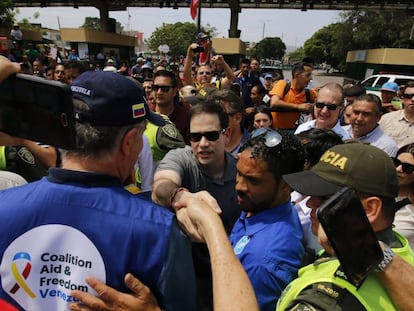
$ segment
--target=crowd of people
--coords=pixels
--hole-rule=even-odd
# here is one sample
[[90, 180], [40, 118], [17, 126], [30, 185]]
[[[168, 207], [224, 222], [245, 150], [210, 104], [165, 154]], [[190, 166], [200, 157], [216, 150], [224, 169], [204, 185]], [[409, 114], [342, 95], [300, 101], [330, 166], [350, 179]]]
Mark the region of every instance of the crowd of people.
[[[0, 132], [0, 168], [5, 190], [0, 191], [0, 281], [0, 298], [23, 310], [207, 310], [411, 310], [414, 272], [414, 81], [407, 83], [398, 96], [395, 85], [384, 84], [382, 98], [367, 93], [361, 85], [342, 85], [332, 82], [319, 86], [312, 85], [313, 62], [308, 57], [293, 65], [291, 80], [285, 79], [280, 72], [260, 73], [260, 61], [243, 58], [237, 71], [220, 55], [212, 55], [201, 61], [195, 43], [189, 46], [182, 70], [176, 63], [156, 62], [139, 56], [131, 69], [108, 57], [102, 70], [88, 70], [75, 58], [54, 67], [50, 73], [39, 66], [40, 60], [35, 58], [30, 65], [45, 78], [70, 84], [75, 114], [76, 149], [64, 150]], [[357, 194], [383, 254], [382, 260], [361, 284], [355, 284], [348, 278], [317, 216], [317, 210], [343, 187], [352, 188]], [[22, 70], [20, 65], [0, 56], [0, 81]], [[17, 167], [10, 158], [22, 146], [35, 159], [31, 165]], [[28, 166], [41, 167], [39, 175], [28, 177]], [[398, 97], [401, 105], [389, 104]]]

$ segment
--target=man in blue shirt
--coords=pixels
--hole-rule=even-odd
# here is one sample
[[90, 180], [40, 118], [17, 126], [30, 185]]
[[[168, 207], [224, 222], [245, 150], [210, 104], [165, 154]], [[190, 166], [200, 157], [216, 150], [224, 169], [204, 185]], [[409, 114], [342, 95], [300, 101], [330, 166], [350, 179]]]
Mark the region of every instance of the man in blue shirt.
[[235, 225], [230, 236], [230, 241], [236, 254], [241, 262], [247, 273], [254, 289], [260, 309], [264, 311], [274, 311], [276, 302], [286, 285], [297, 277], [297, 271], [304, 253], [302, 242], [302, 230], [298, 216], [290, 201], [290, 188], [280, 177], [288, 172], [297, 172], [303, 169], [305, 156], [301, 144], [292, 134], [278, 132], [261, 128], [255, 132], [242, 148], [237, 165], [236, 190], [242, 213]]
[[[302, 147], [296, 137], [289, 133], [280, 133], [262, 128], [252, 134], [240, 153], [237, 168], [236, 190], [239, 204], [243, 212], [233, 228], [230, 239], [234, 252], [241, 262], [252, 284], [261, 311], [274, 311], [281, 293], [288, 283], [295, 279], [304, 251], [302, 244], [302, 230], [298, 216], [290, 201], [291, 188], [284, 182], [281, 176], [290, 172], [298, 172], [303, 169], [305, 157]], [[192, 220], [186, 214], [185, 201], [197, 195], [205, 205], [205, 209], [216, 206], [210, 201], [217, 203], [206, 191], [195, 194], [185, 191], [179, 191], [174, 197], [174, 208], [178, 210], [179, 220], [193, 238], [197, 240], [198, 227], [199, 221], [191, 224]], [[124, 294], [111, 290], [111, 296], [106, 299], [91, 299], [90, 295], [78, 295], [85, 299], [84, 303], [91, 307], [91, 301], [107, 306], [118, 306]], [[141, 310], [127, 302], [128, 310]], [[232, 278], [230, 278], [227, 286], [231, 286]], [[149, 301], [144, 297], [141, 301]], [[221, 263], [216, 261], [212, 265]], [[223, 229], [214, 229], [213, 232]]]
[[251, 93], [251, 90], [254, 85], [262, 85], [261, 80], [257, 77], [255, 73], [251, 71], [250, 64], [251, 64], [250, 59], [244, 57], [241, 61], [240, 71], [237, 71], [238, 73], [236, 77], [233, 81], [233, 84], [236, 84], [240, 86], [240, 95], [243, 101], [244, 107], [245, 108], [254, 106], [250, 97]]
[[142, 137], [147, 120], [158, 125], [165, 124], [161, 117], [150, 112], [140, 88], [130, 80], [116, 73], [96, 71], [81, 74], [71, 85], [76, 123], [76, 149], [62, 151], [63, 168], [52, 168], [48, 177], [29, 184], [0, 192], [1, 207], [0, 212], [0, 298], [14, 304], [22, 310], [66, 310], [71, 302], [75, 301], [70, 291], [76, 289], [86, 293], [94, 293], [92, 287], [84, 281], [86, 277], [92, 276], [122, 291], [129, 291], [124, 282], [124, 276], [128, 271], [140, 277], [153, 291], [161, 307], [167, 310], [195, 310], [195, 283], [191, 252], [191, 243], [178, 227], [175, 217], [170, 211], [150, 202], [143, 200], [124, 189], [123, 184], [130, 176], [142, 147]]

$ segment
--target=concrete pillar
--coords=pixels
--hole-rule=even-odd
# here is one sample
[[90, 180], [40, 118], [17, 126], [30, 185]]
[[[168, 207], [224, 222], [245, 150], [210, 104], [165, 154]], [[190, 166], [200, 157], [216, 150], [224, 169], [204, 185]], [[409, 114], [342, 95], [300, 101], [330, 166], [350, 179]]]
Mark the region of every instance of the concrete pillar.
[[241, 11], [240, 5], [239, 4], [239, 0], [228, 0], [231, 12], [230, 20], [229, 37], [230, 38], [240, 38], [241, 30], [238, 29], [238, 15]]

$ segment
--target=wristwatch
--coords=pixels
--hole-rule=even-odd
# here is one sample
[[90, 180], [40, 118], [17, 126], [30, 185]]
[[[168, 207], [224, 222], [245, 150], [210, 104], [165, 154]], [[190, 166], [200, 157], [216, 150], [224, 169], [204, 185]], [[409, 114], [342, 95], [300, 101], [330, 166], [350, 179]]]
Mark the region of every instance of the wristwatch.
[[380, 243], [383, 253], [383, 257], [382, 261], [378, 264], [377, 269], [380, 271], [384, 271], [389, 264], [392, 260], [395, 254], [394, 253], [392, 249], [386, 244], [381, 241]]

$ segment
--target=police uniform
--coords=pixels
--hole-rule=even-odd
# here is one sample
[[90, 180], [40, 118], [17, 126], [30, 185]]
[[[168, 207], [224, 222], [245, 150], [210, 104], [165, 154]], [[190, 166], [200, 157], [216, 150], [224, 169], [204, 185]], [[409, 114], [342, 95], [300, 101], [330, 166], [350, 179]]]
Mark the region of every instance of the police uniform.
[[[299, 270], [299, 277], [288, 285], [284, 291], [277, 305], [276, 310], [310, 310], [350, 310], [354, 311], [365, 310], [371, 311], [382, 310], [392, 311], [397, 310], [386, 290], [374, 273], [370, 274], [359, 288], [347, 281], [346, 277], [341, 268], [338, 259], [334, 257], [322, 258], [314, 263]], [[393, 251], [409, 263], [414, 266], [414, 256], [406, 238], [396, 232], [393, 233], [400, 243], [400, 247], [392, 248]]]
[[[341, 190], [345, 187], [352, 188], [360, 194], [392, 200], [398, 195], [398, 181], [394, 164], [386, 153], [375, 146], [355, 143], [333, 146], [322, 155], [318, 163], [313, 166], [311, 170], [293, 174], [284, 175], [283, 178], [291, 188], [303, 194], [318, 197], [327, 197]], [[276, 309], [281, 310], [330, 310], [350, 310], [354, 311], [365, 310], [397, 310], [389, 294], [374, 272], [370, 272], [364, 281], [356, 286], [348, 280], [346, 275], [340, 265], [340, 261], [335, 257], [320, 258], [314, 263], [303, 268], [299, 272], [299, 277], [288, 285], [279, 300]], [[392, 248], [387, 247], [383, 250], [384, 258], [378, 266], [381, 271], [391, 260], [393, 256], [392, 251], [404, 259], [409, 264], [414, 265], [414, 256], [407, 239], [396, 232], [391, 231], [392, 217], [395, 212], [394, 205], [383, 203], [376, 217], [372, 217], [371, 224], [374, 229], [379, 219], [382, 230], [375, 230], [376, 238]], [[382, 209], [387, 210], [385, 217]], [[359, 256], [356, 250], [353, 256]], [[351, 205], [346, 208], [356, 208]], [[349, 241], [350, 245], [355, 241]], [[384, 228], [383, 223], [388, 225]]]

